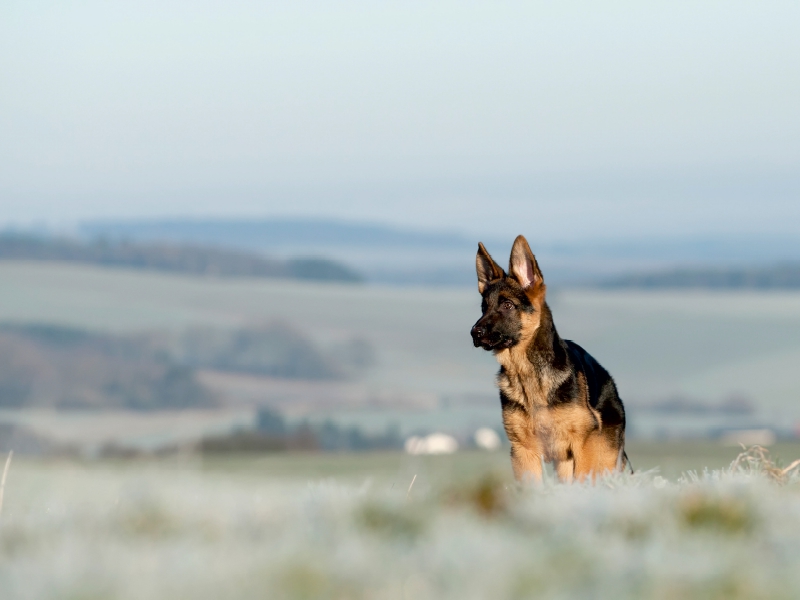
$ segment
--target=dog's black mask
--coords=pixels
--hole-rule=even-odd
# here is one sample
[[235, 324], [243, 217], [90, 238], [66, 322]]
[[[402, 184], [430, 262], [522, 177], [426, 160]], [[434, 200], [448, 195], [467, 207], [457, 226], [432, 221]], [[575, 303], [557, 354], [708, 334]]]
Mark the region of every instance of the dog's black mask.
[[490, 283], [484, 290], [482, 294], [482, 316], [471, 329], [474, 346], [494, 351], [510, 348], [519, 342], [523, 326], [522, 314], [533, 312], [534, 308], [529, 299], [519, 284], [512, 277], [504, 276], [500, 280]]

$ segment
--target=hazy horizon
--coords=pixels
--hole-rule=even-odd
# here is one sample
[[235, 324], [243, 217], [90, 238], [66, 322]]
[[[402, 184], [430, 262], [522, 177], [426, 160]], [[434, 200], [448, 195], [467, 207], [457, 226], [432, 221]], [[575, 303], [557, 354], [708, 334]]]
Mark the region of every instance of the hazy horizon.
[[2, 224], [68, 226], [90, 219], [186, 217], [322, 217], [497, 237], [535, 230], [544, 241], [645, 237], [655, 235], [795, 235], [800, 211], [800, 6], [789, 2], [618, 3], [599, 5], [587, 2], [419, 3], [192, 3], [170, 0], [113, 5], [6, 2], [0, 10], [0, 207]]

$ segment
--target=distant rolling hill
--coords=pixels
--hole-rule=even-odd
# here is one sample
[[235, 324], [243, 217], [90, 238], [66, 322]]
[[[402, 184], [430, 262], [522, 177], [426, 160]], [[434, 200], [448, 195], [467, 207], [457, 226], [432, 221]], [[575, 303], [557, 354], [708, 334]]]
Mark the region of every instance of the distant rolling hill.
[[789, 263], [771, 266], [742, 268], [688, 268], [624, 275], [603, 282], [602, 287], [611, 288], [630, 288], [663, 289], [667, 288], [688, 289], [692, 288], [703, 289], [800, 289], [800, 263]]
[[409, 285], [474, 287], [475, 282], [474, 259], [478, 241], [482, 241], [500, 264], [505, 264], [515, 234], [526, 235], [543, 269], [548, 283], [559, 285], [608, 285], [612, 287], [646, 287], [650, 285], [664, 287], [789, 287], [786, 283], [765, 283], [782, 281], [780, 272], [754, 276], [740, 265], [774, 265], [784, 261], [800, 261], [800, 238], [793, 236], [689, 236], [664, 238], [596, 239], [568, 239], [554, 241], [558, 235], [570, 236], [569, 232], [552, 232], [545, 223], [519, 222], [501, 237], [494, 231], [467, 233], [407, 228], [376, 223], [304, 218], [198, 219], [175, 218], [116, 221], [95, 221], [83, 223], [78, 231], [87, 241], [99, 237], [120, 241], [218, 246], [276, 257], [321, 256], [352, 266], [370, 282]]
[[123, 335], [49, 323], [0, 322], [0, 409], [23, 408], [165, 410], [218, 407], [217, 397], [198, 378], [198, 371], [207, 370], [231, 376], [239, 374], [293, 381], [336, 381], [356, 376], [373, 361], [373, 347], [363, 338], [346, 339], [327, 352], [299, 330], [282, 322], [252, 323], [235, 330], [205, 327], [188, 328], [179, 333], [149, 332]]
[[254, 249], [307, 248], [338, 246], [369, 247], [423, 247], [429, 249], [460, 247], [473, 248], [474, 240], [455, 233], [431, 232], [402, 229], [379, 224], [317, 219], [283, 218], [267, 219], [186, 219], [179, 218], [158, 220], [94, 221], [83, 223], [79, 230], [81, 234], [90, 237], [102, 236], [113, 239], [184, 242]]
[[360, 282], [363, 278], [359, 273], [339, 262], [320, 258], [272, 259], [250, 252], [197, 244], [180, 244], [165, 242], [133, 242], [121, 240], [110, 241], [101, 238], [88, 242], [78, 240], [6, 233], [0, 236], [0, 260], [29, 260], [62, 261], [203, 275], [260, 277], [343, 282], [349, 283]]
[[474, 277], [474, 256], [478, 240], [458, 233], [404, 229], [380, 224], [342, 221], [327, 219], [278, 218], [266, 219], [176, 219], [157, 220], [97, 221], [82, 223], [78, 232], [86, 239], [101, 237], [111, 240], [128, 240], [143, 243], [200, 244], [231, 248], [274, 256], [323, 256], [354, 267], [370, 282], [406, 285], [472, 285]]

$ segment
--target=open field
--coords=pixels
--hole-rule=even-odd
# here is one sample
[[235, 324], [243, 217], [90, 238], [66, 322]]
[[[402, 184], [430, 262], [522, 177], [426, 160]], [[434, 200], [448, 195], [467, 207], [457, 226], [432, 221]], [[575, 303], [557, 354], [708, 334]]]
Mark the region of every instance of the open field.
[[[0, 588], [4, 599], [69, 598], [73, 599], [218, 598], [332, 599], [637, 598], [791, 599], [800, 595], [800, 483], [795, 476], [782, 486], [759, 471], [720, 472], [668, 480], [649, 472], [615, 477], [593, 486], [556, 484], [552, 480], [532, 488], [518, 488], [508, 480], [507, 457], [501, 454], [462, 453], [445, 457], [410, 458], [400, 455], [277, 455], [206, 460], [190, 455], [165, 460], [92, 462], [16, 460], [11, 465], [0, 522]], [[723, 458], [717, 448], [695, 448], [692, 457], [681, 456], [677, 447], [630, 448], [641, 465], [671, 453], [677, 460], [719, 463]], [[698, 461], [699, 451], [715, 454]]]
[[[217, 457], [206, 457], [193, 463], [194, 467], [213, 472], [238, 473], [262, 477], [306, 481], [328, 478], [355, 483], [370, 481], [376, 485], [404, 487], [416, 473], [424, 486], [444, 481], [462, 482], [477, 478], [488, 471], [508, 484], [513, 480], [507, 448], [495, 452], [464, 451], [442, 456], [411, 456], [397, 452], [351, 453], [343, 454], [291, 453], [264, 454], [259, 456]], [[729, 466], [743, 449], [723, 446], [714, 441], [667, 442], [631, 441], [625, 445], [636, 472], [652, 471], [673, 481], [691, 471], [701, 473], [705, 470], [718, 470]], [[770, 453], [777, 462], [787, 465], [800, 456], [800, 442], [783, 442], [770, 448]]]
[[[375, 364], [355, 380], [322, 383], [202, 374], [203, 381], [225, 396], [232, 408], [269, 403], [300, 419], [306, 414], [379, 430], [392, 420], [405, 429], [455, 429], [500, 424], [493, 380], [497, 365], [489, 354], [473, 348], [467, 331], [479, 314], [478, 293], [470, 290], [397, 288], [185, 276], [47, 263], [5, 262], [0, 263], [0, 321], [54, 323], [110, 332], [175, 331], [198, 325], [227, 329], [280, 320], [293, 324], [324, 348], [359, 335], [375, 347]], [[549, 298], [560, 333], [583, 344], [615, 377], [628, 409], [632, 435], [648, 437], [686, 432], [698, 435], [715, 428], [769, 427], [790, 435], [800, 423], [800, 381], [795, 374], [800, 357], [800, 292], [611, 291], [552, 289]], [[647, 404], [674, 396], [715, 405], [729, 397], [746, 398], [755, 410], [742, 416], [687, 414], [669, 418], [646, 413]]]

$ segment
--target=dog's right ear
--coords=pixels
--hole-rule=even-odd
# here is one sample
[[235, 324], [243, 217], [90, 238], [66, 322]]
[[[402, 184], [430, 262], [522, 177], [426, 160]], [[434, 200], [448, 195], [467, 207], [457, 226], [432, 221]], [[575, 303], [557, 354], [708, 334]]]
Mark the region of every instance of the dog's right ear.
[[500, 279], [505, 276], [503, 269], [494, 261], [482, 243], [479, 243], [479, 247], [476, 258], [476, 267], [479, 293], [483, 293], [489, 282]]
[[525, 290], [537, 288], [543, 288], [544, 283], [541, 271], [527, 241], [524, 236], [520, 235], [515, 240], [512, 249], [509, 266], [509, 272]]

